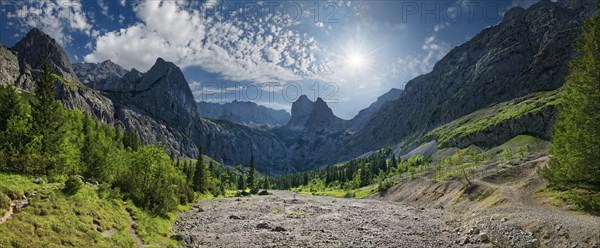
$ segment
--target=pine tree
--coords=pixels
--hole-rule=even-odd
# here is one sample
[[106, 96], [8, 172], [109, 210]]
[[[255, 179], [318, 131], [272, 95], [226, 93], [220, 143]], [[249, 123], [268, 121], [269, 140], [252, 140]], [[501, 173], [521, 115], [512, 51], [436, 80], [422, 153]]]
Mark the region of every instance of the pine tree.
[[271, 184], [269, 176], [269, 172], [268, 169], [265, 173], [265, 180], [263, 188], [268, 190], [269, 189], [270, 189]]
[[63, 126], [64, 122], [63, 114], [63, 110], [60, 102], [55, 99], [55, 80], [52, 74], [53, 68], [47, 60], [42, 67], [42, 74], [41, 78], [37, 83], [37, 87], [35, 91], [36, 100], [32, 105], [32, 116], [34, 121], [33, 126], [34, 132], [42, 137], [41, 146], [42, 161], [40, 161], [41, 168], [37, 171], [48, 175], [57, 169], [60, 162], [57, 155], [59, 154], [61, 145], [64, 138]]
[[125, 131], [123, 135], [123, 144], [125, 148], [129, 148], [133, 151], [137, 151], [140, 146], [140, 142], [138, 137], [134, 132], [130, 131]]
[[238, 190], [245, 190], [246, 188], [246, 183], [243, 176], [241, 175], [240, 175], [237, 180], [237, 186]]
[[196, 165], [194, 176], [194, 189], [199, 192], [202, 193], [206, 193], [208, 189], [208, 184], [209, 178], [206, 166], [204, 163], [203, 152], [203, 147], [199, 147], [198, 151], [199, 151], [198, 159]]
[[392, 153], [391, 163], [389, 167], [388, 165], [388, 173], [393, 169], [395, 170], [397, 165], [397, 161], [396, 157], [394, 153]]
[[187, 168], [185, 173], [188, 185], [192, 185], [193, 183], [194, 173], [195, 175], [194, 167], [191, 161], [187, 161], [186, 163], [185, 161], [185, 168]]
[[[577, 41], [576, 48], [580, 55], [570, 63], [570, 74], [567, 78], [557, 120], [554, 128], [551, 151], [552, 157], [548, 167], [540, 171], [542, 176], [548, 180], [551, 186], [561, 189], [583, 188], [600, 192], [600, 14], [596, 14], [586, 21], [583, 26], [583, 33]], [[597, 7], [600, 11], [600, 0]]]
[[256, 186], [255, 174], [256, 168], [255, 160], [253, 155], [252, 154], [249, 167], [249, 171], [246, 184], [250, 189], [254, 189]]
[[23, 107], [21, 103], [20, 97], [15, 88], [11, 86], [4, 86], [0, 85], [0, 131], [6, 130], [9, 119], [13, 116], [18, 115], [23, 115]]

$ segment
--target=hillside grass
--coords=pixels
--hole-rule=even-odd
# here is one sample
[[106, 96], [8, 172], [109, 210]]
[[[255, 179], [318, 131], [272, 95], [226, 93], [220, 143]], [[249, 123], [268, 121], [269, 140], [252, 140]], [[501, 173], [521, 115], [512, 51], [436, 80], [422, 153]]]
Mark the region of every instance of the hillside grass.
[[435, 140], [443, 147], [454, 140], [458, 140], [469, 135], [479, 132], [489, 127], [497, 125], [512, 119], [516, 119], [529, 114], [536, 113], [546, 108], [560, 104], [561, 89], [558, 90], [532, 93], [526, 96], [509, 101], [497, 104], [474, 112], [449, 123], [434, 129], [424, 136], [424, 140]]
[[[29, 204], [22, 212], [14, 213], [10, 219], [0, 225], [0, 247], [59, 247], [63, 246], [86, 247], [130, 247], [135, 246], [135, 242], [129, 235], [129, 221], [122, 201], [100, 196], [97, 187], [85, 186], [74, 195], [67, 195], [62, 192], [62, 184], [52, 184], [38, 185], [33, 183], [33, 178], [24, 176], [0, 174], [0, 188], [4, 188], [16, 190], [38, 190], [37, 194], [29, 198]], [[104, 237], [101, 232], [115, 230], [109, 237]]]
[[[43, 184], [33, 184], [34, 177], [12, 174], [0, 174], [0, 189], [19, 193], [20, 197], [38, 192], [29, 198], [29, 204], [22, 212], [14, 213], [10, 219], [0, 225], [0, 247], [62, 247], [66, 246], [81, 247], [136, 247], [136, 242], [130, 234], [130, 227], [129, 212], [134, 222], [134, 228], [139, 236], [148, 247], [175, 247], [182, 244], [171, 238], [173, 234], [170, 229], [178, 214], [191, 208], [191, 205], [183, 205], [178, 207], [177, 211], [171, 212], [163, 216], [155, 216], [144, 210], [137, 207], [130, 201], [122, 201], [120, 192], [102, 186], [96, 187], [86, 185], [74, 195], [66, 195], [62, 190], [65, 185], [61, 183]], [[197, 201], [213, 198], [211, 194], [197, 196]], [[3, 209], [1, 217], [7, 209]], [[104, 238], [102, 231], [108, 236]]]

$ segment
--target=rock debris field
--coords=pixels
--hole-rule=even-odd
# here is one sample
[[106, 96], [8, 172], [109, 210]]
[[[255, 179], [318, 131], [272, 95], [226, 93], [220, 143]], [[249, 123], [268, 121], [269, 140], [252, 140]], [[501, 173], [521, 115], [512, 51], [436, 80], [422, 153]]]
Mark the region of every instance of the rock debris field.
[[196, 204], [191, 211], [181, 214], [175, 223], [174, 230], [185, 243], [185, 247], [452, 247], [465, 245], [479, 247], [490, 247], [492, 246], [479, 240], [463, 240], [456, 228], [452, 226], [453, 222], [442, 210], [434, 209], [418, 208], [397, 203], [363, 199], [346, 199], [318, 196], [303, 195], [282, 191], [272, 191], [273, 195], [206, 200]]

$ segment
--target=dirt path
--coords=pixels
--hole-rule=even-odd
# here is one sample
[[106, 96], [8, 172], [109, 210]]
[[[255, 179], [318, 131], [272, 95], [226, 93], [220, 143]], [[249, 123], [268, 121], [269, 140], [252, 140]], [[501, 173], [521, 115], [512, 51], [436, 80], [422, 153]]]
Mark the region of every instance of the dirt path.
[[134, 227], [134, 226], [136, 223], [133, 219], [131, 215], [131, 213], [127, 212], [129, 221], [129, 228], [130, 236], [134, 239], [136, 243], [136, 247], [140, 248], [145, 247], [147, 247], [144, 243], [143, 241], [137, 233]]
[[440, 210], [410, 207], [402, 204], [372, 200], [346, 199], [316, 196], [298, 195], [292, 192], [274, 191], [272, 196], [256, 196], [239, 198], [214, 199], [201, 202], [191, 211], [180, 215], [173, 228], [175, 232], [180, 233], [187, 247], [438, 247], [459, 246], [455, 242], [459, 237], [454, 228], [446, 224], [444, 213]]

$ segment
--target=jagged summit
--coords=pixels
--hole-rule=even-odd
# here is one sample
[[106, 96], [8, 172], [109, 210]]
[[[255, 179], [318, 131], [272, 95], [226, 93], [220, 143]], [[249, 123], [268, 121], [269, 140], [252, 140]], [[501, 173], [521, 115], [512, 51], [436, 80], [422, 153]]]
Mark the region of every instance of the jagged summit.
[[17, 43], [11, 49], [19, 53], [18, 58], [22, 73], [28, 70], [37, 69], [41, 68], [45, 60], [49, 61], [55, 68], [54, 72], [71, 82], [79, 81], [73, 70], [66, 53], [57, 41], [39, 29], [37, 28], [32, 28], [24, 38]]
[[317, 128], [317, 130], [334, 129], [336, 130], [342, 127], [344, 121], [340, 118], [336, 117], [331, 109], [323, 99], [319, 97], [313, 102], [305, 95], [301, 95], [297, 101], [292, 104], [291, 115], [291, 119], [285, 127], [288, 129], [298, 130], [302, 130], [306, 128]]

